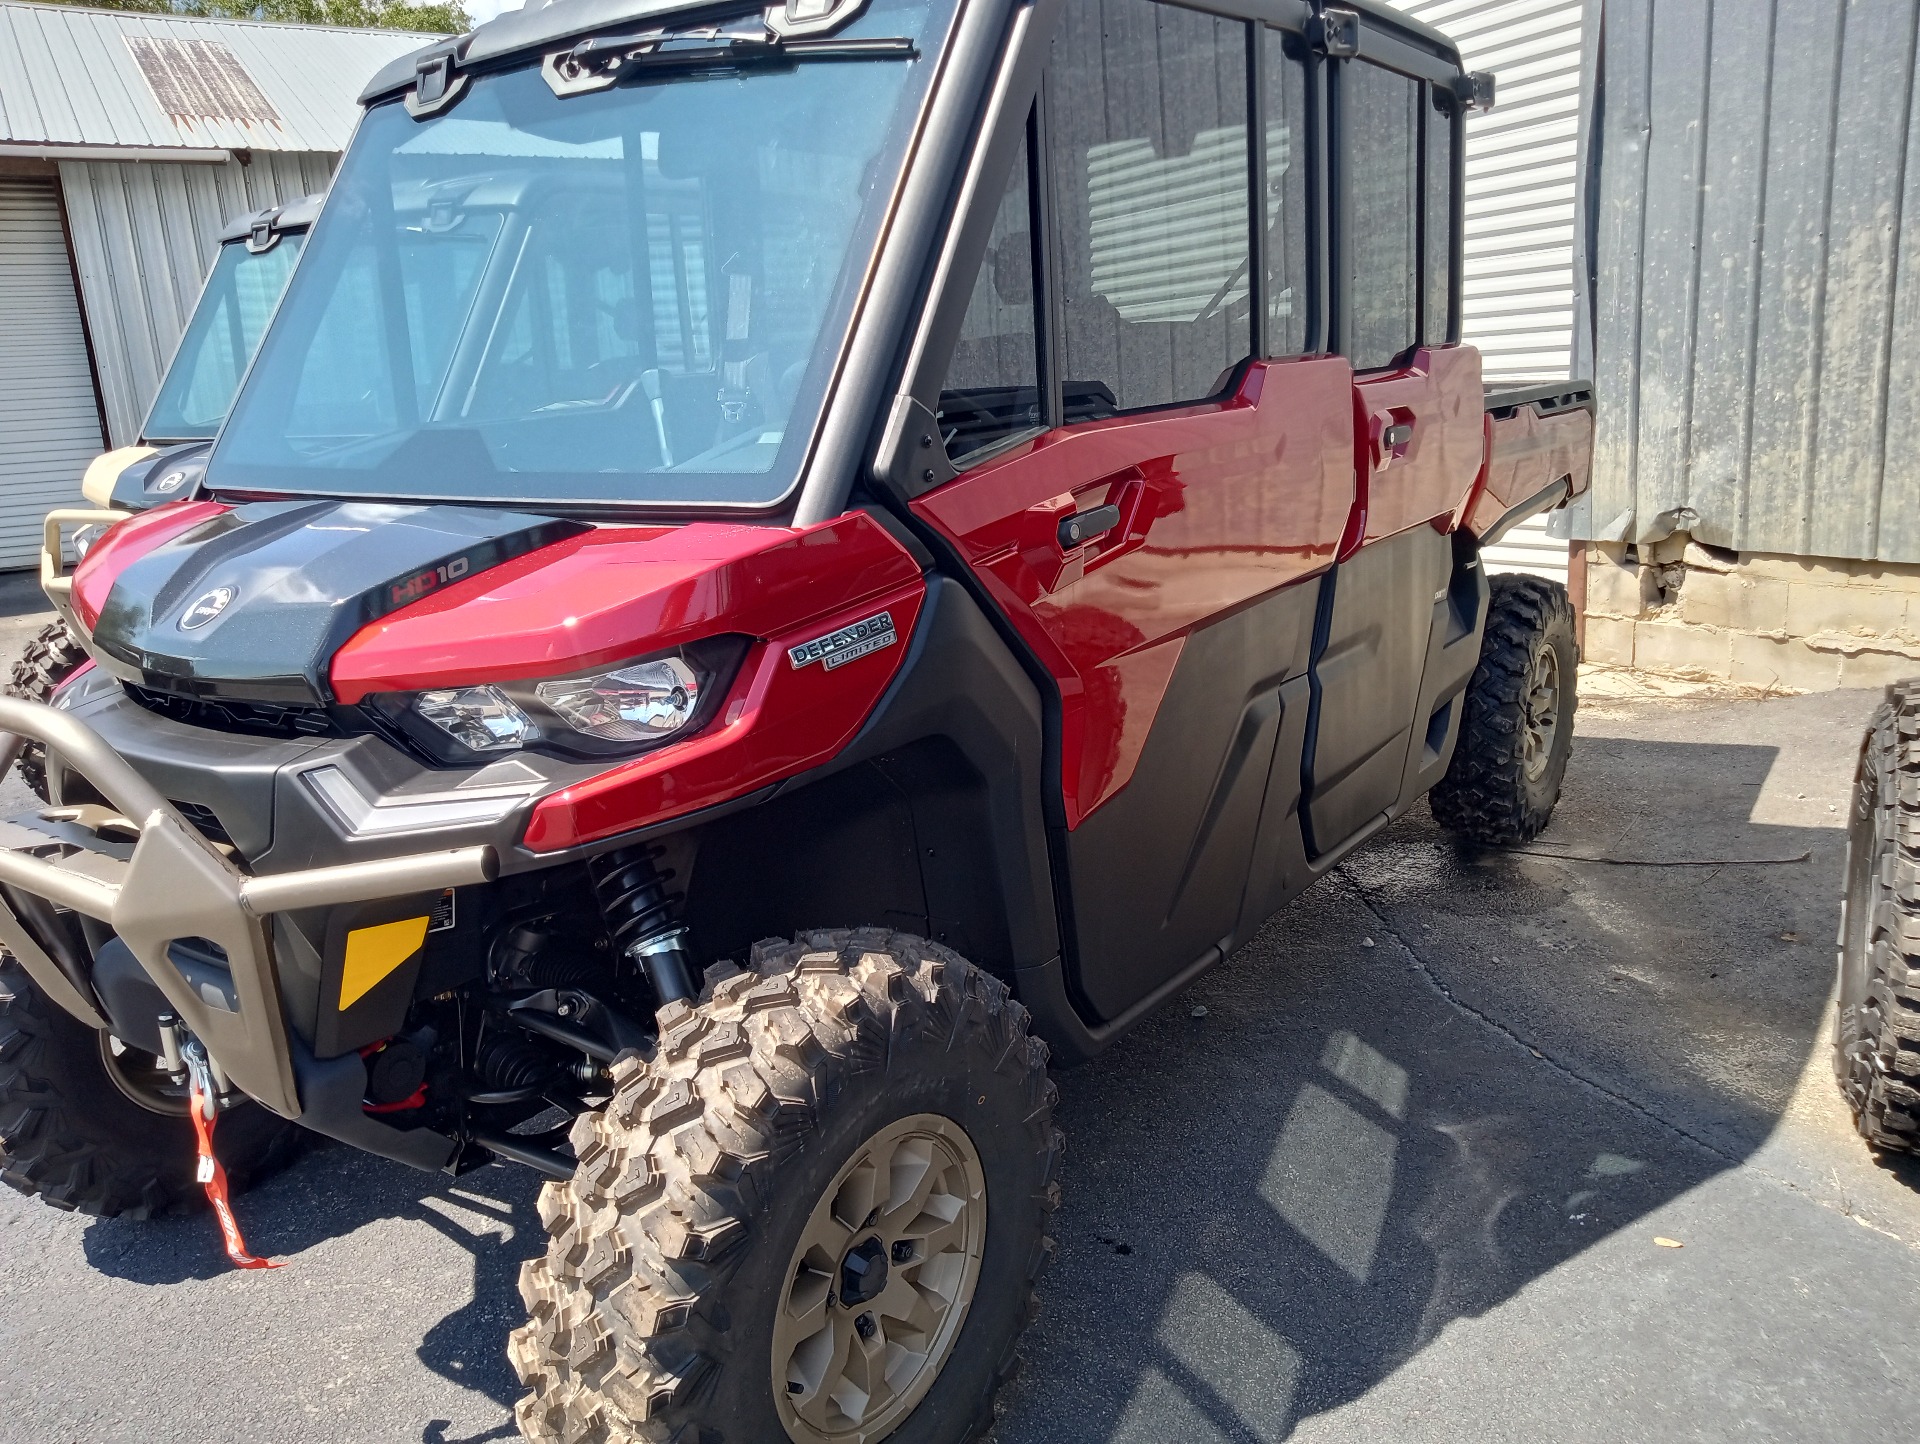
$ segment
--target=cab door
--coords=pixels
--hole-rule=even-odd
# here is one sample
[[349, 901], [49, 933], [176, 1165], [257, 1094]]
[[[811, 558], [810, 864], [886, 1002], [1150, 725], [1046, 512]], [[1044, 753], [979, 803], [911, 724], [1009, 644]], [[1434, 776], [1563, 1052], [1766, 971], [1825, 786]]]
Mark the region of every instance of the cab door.
[[1455, 340], [1451, 274], [1456, 114], [1451, 88], [1356, 57], [1333, 66], [1335, 195], [1339, 197], [1335, 241], [1340, 346], [1352, 361], [1353, 463], [1358, 494], [1339, 565], [1330, 581], [1326, 630], [1313, 664], [1315, 701], [1303, 818], [1310, 853], [1325, 854], [1363, 831], [1401, 802], [1412, 747], [1427, 742], [1426, 662], [1437, 624], [1443, 624], [1454, 555], [1447, 532], [1474, 479], [1482, 451], [1483, 404], [1478, 353]]
[[[1281, 33], [1241, 19], [1148, 0], [1065, 0], [1037, 112], [1010, 178], [939, 397], [940, 434], [961, 474], [912, 503], [920, 518], [946, 538], [1055, 684], [1059, 696], [1056, 849], [1070, 903], [1068, 971], [1081, 1002], [1110, 1020], [1233, 941], [1263, 834], [1295, 829], [1297, 784], [1269, 800], [1278, 738], [1304, 732], [1317, 596], [1354, 502], [1351, 369], [1343, 358], [1314, 353], [1305, 236], [1304, 60]], [[1250, 48], [1279, 64], [1250, 86]], [[1254, 175], [1268, 178], [1256, 213]]]

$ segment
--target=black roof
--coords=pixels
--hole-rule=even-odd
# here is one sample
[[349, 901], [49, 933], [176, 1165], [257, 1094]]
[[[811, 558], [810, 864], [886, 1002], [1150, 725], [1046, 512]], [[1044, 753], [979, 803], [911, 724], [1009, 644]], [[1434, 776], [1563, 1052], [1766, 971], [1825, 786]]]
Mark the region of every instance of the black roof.
[[526, 9], [505, 12], [464, 36], [430, 45], [389, 62], [372, 78], [359, 97], [363, 105], [405, 90], [414, 83], [418, 58], [451, 50], [463, 68], [521, 53], [543, 51], [560, 42], [612, 26], [674, 14], [734, 14], [757, 8], [748, 0], [718, 3], [714, 0], [552, 0], [535, 8], [531, 1]]
[[[613, 26], [670, 15], [737, 14], [755, 7], [750, 0], [544, 0], [529, 0], [525, 8], [504, 13], [463, 36], [437, 42], [388, 62], [371, 80], [358, 98], [363, 105], [398, 94], [414, 85], [417, 61], [423, 56], [451, 53], [463, 69], [519, 54], [543, 51], [558, 43]], [[1452, 62], [1458, 63], [1458, 48], [1443, 32], [1403, 14], [1381, 0], [1339, 0], [1340, 6], [1358, 12]]]
[[257, 225], [264, 222], [273, 233], [285, 233], [309, 228], [318, 214], [325, 194], [311, 194], [283, 204], [231, 218], [221, 232], [219, 239], [223, 243], [241, 240], [251, 234]]

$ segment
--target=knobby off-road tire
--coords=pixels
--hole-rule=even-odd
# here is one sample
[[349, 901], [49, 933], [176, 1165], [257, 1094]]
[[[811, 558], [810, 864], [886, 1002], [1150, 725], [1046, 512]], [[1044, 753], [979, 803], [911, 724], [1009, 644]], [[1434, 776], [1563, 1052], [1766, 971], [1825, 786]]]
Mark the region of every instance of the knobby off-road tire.
[[[101, 1216], [145, 1217], [202, 1207], [204, 1194], [195, 1180], [196, 1154], [191, 1122], [184, 1111], [163, 1114], [135, 1102], [111, 1076], [100, 1035], [43, 997], [18, 962], [0, 955], [0, 1181], [56, 1207]], [[259, 1182], [297, 1157], [306, 1143], [306, 1131], [251, 1102], [224, 1112], [216, 1128], [215, 1145], [234, 1193]]]
[[[603, 1112], [581, 1117], [572, 1134], [580, 1162], [573, 1180], [544, 1187], [539, 1208], [551, 1239], [545, 1256], [524, 1264], [520, 1288], [532, 1319], [513, 1336], [509, 1357], [531, 1392], [517, 1409], [527, 1439], [605, 1444], [774, 1444], [790, 1438], [853, 1438], [853, 1433], [797, 1434], [782, 1419], [832, 1393], [776, 1379], [776, 1313], [815, 1318], [800, 1302], [807, 1232], [847, 1195], [843, 1175], [869, 1145], [903, 1129], [948, 1130], [952, 1142], [920, 1144], [950, 1160], [969, 1152], [983, 1185], [984, 1242], [963, 1323], [919, 1404], [884, 1437], [902, 1444], [959, 1444], [991, 1426], [994, 1394], [1016, 1365], [1016, 1342], [1035, 1312], [1034, 1282], [1053, 1251], [1045, 1229], [1056, 1204], [1063, 1139], [1051, 1120], [1057, 1093], [1046, 1072], [1047, 1051], [1002, 983], [943, 947], [880, 929], [815, 932], [755, 946], [747, 972], [721, 964], [708, 971], [701, 1002], [663, 1008], [657, 1057], [616, 1063], [614, 1097]], [[854, 1241], [888, 1208], [885, 1196], [845, 1234]]]
[[1846, 883], [1838, 945], [1840, 984], [1834, 1055], [1837, 1076], [1862, 1135], [1877, 1149], [1920, 1151], [1920, 679], [1896, 684], [1873, 716], [1862, 747], [1849, 820]]
[[[14, 664], [5, 691], [6, 696], [41, 702], [50, 701], [54, 690], [86, 660], [86, 654], [62, 620], [55, 620], [42, 629], [29, 643]], [[44, 801], [48, 798], [45, 748], [38, 742], [26, 743], [14, 768], [19, 776]]]
[[1546, 826], [1558, 799], [1571, 746], [1576, 697], [1578, 653], [1572, 608], [1564, 586], [1529, 575], [1505, 574], [1490, 578], [1490, 601], [1480, 659], [1464, 696], [1460, 733], [1447, 773], [1429, 794], [1429, 807], [1442, 828], [1488, 845], [1517, 845], [1533, 840]]

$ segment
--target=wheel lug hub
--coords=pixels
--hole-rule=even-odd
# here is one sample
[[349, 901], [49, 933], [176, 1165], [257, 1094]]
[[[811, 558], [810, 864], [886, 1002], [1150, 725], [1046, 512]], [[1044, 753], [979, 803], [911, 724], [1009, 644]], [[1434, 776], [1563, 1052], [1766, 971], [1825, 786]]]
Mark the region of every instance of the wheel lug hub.
[[854, 1308], [866, 1303], [880, 1294], [886, 1285], [888, 1272], [888, 1249], [877, 1236], [870, 1236], [848, 1251], [841, 1265], [839, 1295], [843, 1306]]
[[877, 1328], [872, 1312], [867, 1312], [859, 1315], [855, 1321], [855, 1328], [860, 1337], [864, 1340], [871, 1340], [875, 1335]]
[[892, 1261], [897, 1264], [904, 1264], [912, 1261], [914, 1254], [914, 1244], [909, 1240], [899, 1240], [894, 1243], [891, 1250]]

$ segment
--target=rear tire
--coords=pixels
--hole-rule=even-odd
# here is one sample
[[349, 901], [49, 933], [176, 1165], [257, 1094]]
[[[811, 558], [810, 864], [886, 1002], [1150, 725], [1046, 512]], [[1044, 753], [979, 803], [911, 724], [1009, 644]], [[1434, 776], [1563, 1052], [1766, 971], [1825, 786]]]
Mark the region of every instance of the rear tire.
[[[4, 695], [39, 702], [49, 702], [55, 690], [84, 662], [88, 656], [62, 620], [56, 619], [41, 630], [29, 643], [13, 666]], [[24, 745], [16, 765], [16, 772], [43, 801], [48, 799], [45, 748], [40, 742], [30, 741]]]
[[1840, 991], [1834, 1046], [1835, 1072], [1862, 1136], [1877, 1150], [1920, 1152], [1920, 680], [1897, 683], [1875, 714], [1864, 738], [1850, 813], [1845, 892], [1838, 948]]
[[1445, 829], [1486, 845], [1509, 846], [1529, 842], [1546, 827], [1559, 796], [1571, 745], [1577, 697], [1578, 652], [1572, 607], [1563, 585], [1529, 575], [1505, 574], [1490, 579], [1490, 599], [1480, 659], [1464, 696], [1460, 732], [1448, 771], [1428, 796], [1433, 817]]
[[[1002, 983], [940, 946], [880, 929], [821, 932], [755, 946], [750, 972], [716, 965], [699, 1004], [665, 1007], [657, 1057], [617, 1062], [612, 1102], [574, 1124], [577, 1174], [543, 1189], [539, 1207], [551, 1238], [546, 1255], [524, 1264], [520, 1288], [532, 1319], [512, 1337], [510, 1360], [531, 1391], [517, 1410], [522, 1433], [533, 1441], [683, 1441], [732, 1444], [886, 1438], [900, 1444], [961, 1444], [991, 1426], [995, 1391], [1014, 1368], [1016, 1343], [1035, 1311], [1033, 1282], [1052, 1253], [1045, 1226], [1057, 1203], [1062, 1136], [1051, 1122], [1057, 1093], [1046, 1072], [1047, 1051]], [[854, 1388], [856, 1334], [885, 1376], [861, 1372]], [[866, 1212], [830, 1232], [832, 1249], [817, 1239], [822, 1219]], [[871, 1155], [868, 1183], [850, 1183]]]
[[[195, 1179], [196, 1144], [186, 1112], [164, 1113], [134, 1101], [126, 1087], [111, 1076], [102, 1036], [46, 999], [15, 960], [0, 959], [0, 1181], [57, 1208], [101, 1216], [144, 1217], [198, 1208], [205, 1200]], [[233, 1192], [239, 1193], [293, 1161], [305, 1145], [306, 1131], [249, 1101], [222, 1114], [216, 1130], [216, 1147]]]

